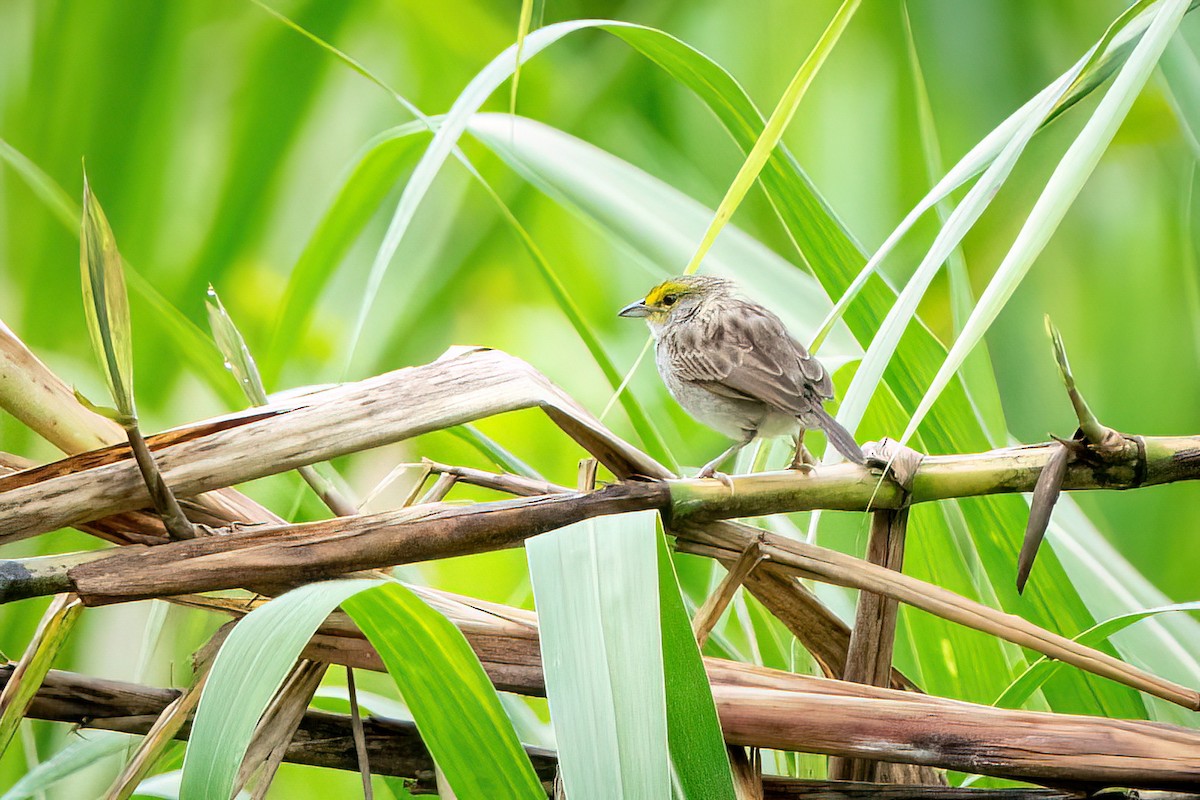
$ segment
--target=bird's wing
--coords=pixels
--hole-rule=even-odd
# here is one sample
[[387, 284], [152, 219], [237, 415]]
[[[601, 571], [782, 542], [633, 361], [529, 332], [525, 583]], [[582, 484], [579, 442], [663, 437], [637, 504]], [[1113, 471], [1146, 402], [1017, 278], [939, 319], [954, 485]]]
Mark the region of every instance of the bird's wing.
[[833, 395], [831, 379], [820, 363], [800, 344], [791, 338], [782, 322], [772, 312], [753, 304], [735, 301], [701, 316], [694, 324], [681, 327], [671, 356], [680, 378], [703, 386], [712, 392], [736, 399], [751, 399], [765, 402], [787, 413], [799, 415]]

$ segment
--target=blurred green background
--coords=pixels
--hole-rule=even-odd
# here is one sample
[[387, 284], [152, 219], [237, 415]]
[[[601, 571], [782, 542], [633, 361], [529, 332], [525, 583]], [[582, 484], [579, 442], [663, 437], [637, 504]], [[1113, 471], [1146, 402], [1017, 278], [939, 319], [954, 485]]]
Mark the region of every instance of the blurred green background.
[[[257, 355], [267, 352], [293, 265], [369, 139], [412, 118], [386, 93], [252, 3], [235, 0], [0, 0], [0, 137], [78, 201], [82, 158], [129, 264], [205, 331], [204, 291], [212, 282]], [[1050, 354], [1041, 316], [1051, 314], [1065, 338], [1080, 385], [1104, 423], [1142, 434], [1200, 433], [1200, 310], [1190, 197], [1195, 158], [1158, 77], [1149, 85], [1059, 230], [987, 338], [1009, 431], [1021, 443], [1072, 433], [1075, 424]], [[281, 376], [268, 390], [351, 379], [430, 360], [456, 343], [498, 347], [529, 361], [597, 414], [612, 392], [491, 199], [453, 161], [442, 170], [388, 274], [352, 359], [348, 347], [368, 271], [401, 188], [399, 180], [320, 292], [315, 315], [305, 331], [286, 334]], [[929, 189], [900, 1], [867, 0], [807, 95], [784, 140], [854, 235], [871, 252]], [[585, 31], [545, 51], [521, 72], [516, 110], [617, 155], [709, 207], [717, 205], [743, 158], [703, 106], [651, 64], [609, 35]], [[1079, 57], [1124, 7], [1110, 1], [910, 0], [907, 7], [947, 166]], [[314, 1], [273, 4], [305, 28], [353, 56], [428, 114], [444, 113], [477, 71], [516, 39], [519, 2]], [[104, 396], [81, 314], [77, 240], [27, 183], [8, 167], [0, 168], [0, 317], [61, 376], [95, 398]], [[678, 36], [730, 70], [762, 109], [770, 110], [837, 6], [824, 0], [577, 2], [546, 0], [542, 22], [599, 16], [644, 23]], [[646, 334], [614, 311], [684, 265], [634, 251], [540, 192], [467, 136], [463, 148], [536, 240], [621, 371], [633, 363]], [[1196, 599], [1197, 487], [1175, 486], [1076, 497], [1096, 527], [1173, 601]], [[215, 352], [182, 354], [151, 304], [134, 292], [135, 384], [145, 431], [163, 429], [240, 407], [235, 382], [205, 380], [188, 358], [220, 363]], [[1036, 137], [1003, 191], [964, 244], [975, 293], [985, 286], [1049, 174], [1096, 101], [1091, 97]], [[88, 613], [59, 667], [127, 680], [135, 675], [146, 609], [132, 606]], [[549, 478], [572, 484], [580, 451], [538, 414], [528, 412], [483, 422], [479, 428]], [[530, 603], [523, 552], [511, 551], [408, 573], [445, 588], [518, 604]], [[488, 466], [478, 453], [453, 435], [441, 433], [343, 460], [336, 465], [360, 498], [397, 464], [421, 458]], [[726, 442], [681, 414], [646, 363], [631, 384], [681, 464], [702, 464]], [[163, 683], [187, 673], [182, 657], [212, 623], [174, 610], [147, 677]], [[793, 264], [800, 258], [757, 189], [734, 217], [734, 223]], [[280, 513], [303, 517], [321, 513], [290, 475], [246, 488]], [[28, 602], [0, 610], [0, 650], [14, 657], [28, 639], [42, 606]], [[885, 265], [895, 286], [912, 272], [937, 228], [931, 214]], [[8, 416], [0, 416], [0, 448], [42, 460], [57, 454]], [[944, 342], [953, 339], [947, 287], [939, 276], [920, 313]], [[6, 548], [8, 556], [87, 546], [82, 535], [63, 532]], [[0, 764], [0, 787], [12, 781], [32, 756], [15, 747]], [[303, 768], [285, 768], [275, 796], [301, 796]], [[605, 420], [631, 441], [637, 437], [618, 406]], [[383, 509], [405, 493], [404, 477], [371, 505]], [[484, 110], [508, 111], [507, 89], [489, 99]], [[1200, 36], [1200, 20], [1188, 18], [1182, 30], [1190, 40]], [[35, 734], [42, 753], [53, 748], [47, 725]], [[1014, 558], [1021, 531], [1008, 531]]]

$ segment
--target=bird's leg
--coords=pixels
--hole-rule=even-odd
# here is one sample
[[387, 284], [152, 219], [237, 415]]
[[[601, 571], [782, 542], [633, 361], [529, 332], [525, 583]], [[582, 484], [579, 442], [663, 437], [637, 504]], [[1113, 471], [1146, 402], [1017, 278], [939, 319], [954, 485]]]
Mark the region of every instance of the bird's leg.
[[806, 447], [803, 442], [805, 429], [801, 428], [799, 433], [795, 437], [796, 451], [789, 468], [795, 470], [810, 472], [814, 470], [817, 463], [816, 459]]
[[750, 443], [754, 438], [758, 431], [752, 430], [743, 432], [743, 438], [739, 441], [735, 443], [717, 457], [704, 466], [698, 474], [697, 478], [710, 478], [715, 476], [717, 467]]

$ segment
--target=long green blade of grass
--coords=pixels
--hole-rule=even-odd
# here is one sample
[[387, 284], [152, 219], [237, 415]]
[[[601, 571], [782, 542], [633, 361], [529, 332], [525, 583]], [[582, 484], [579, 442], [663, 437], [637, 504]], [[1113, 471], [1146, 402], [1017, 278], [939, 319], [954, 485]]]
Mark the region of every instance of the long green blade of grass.
[[585, 521], [530, 540], [526, 548], [537, 607], [548, 696], [564, 784], [572, 800], [663, 797], [734, 800], [732, 781], [708, 683], [653, 511]]
[[[212, 389], [229, 402], [236, 402], [240, 397], [237, 391], [230, 388], [220, 365], [219, 354], [208, 337], [172, 304], [147, 280], [127, 263], [123, 262], [124, 276], [129, 286], [153, 313], [155, 320], [174, 343], [177, 350], [205, 380]], [[41, 200], [57, 221], [74, 235], [79, 236], [82, 208], [45, 172], [5, 141], [0, 140], [0, 159], [9, 165]]]
[[[1074, 637], [1074, 641], [1090, 646], [1096, 646], [1139, 621], [1170, 612], [1200, 612], [1200, 601], [1192, 601], [1127, 613], [1104, 620]], [[1018, 708], [1047, 681], [1056, 675], [1064, 665], [1043, 656], [1027, 667], [992, 704], [997, 707]]]
[[42, 618], [28, 646], [0, 694], [0, 756], [5, 752], [40, 687], [54, 660], [73, 628], [83, 608], [82, 604], [74, 595], [56, 595]]
[[844, 0], [828, 26], [795, 74], [777, 104], [720, 203], [695, 252], [684, 270], [684, 274], [692, 274], [697, 270], [717, 237], [757, 179], [767, 160], [778, 144], [812, 81], [831, 52], [860, 4], [860, 0]]
[[378, 651], [411, 712], [423, 740], [457, 797], [532, 799], [544, 797], [544, 791], [487, 675], [460, 630], [442, 615], [427, 605], [412, 591], [397, 583], [387, 583], [347, 599], [343, 606]]
[[[998, 446], [1007, 439], [1007, 427], [991, 360], [986, 345], [982, 345], [965, 363], [962, 372], [966, 389], [993, 446]], [[906, 5], [904, 13], [906, 47], [916, 105], [918, 126], [927, 177], [931, 184], [937, 183], [937, 176], [945, 174], [937, 126]], [[975, 303], [965, 256], [960, 243], [948, 257], [947, 264], [952, 328], [955, 336], [960, 332]], [[945, 226], [954, 207], [945, 198], [934, 206], [941, 225]]]
[[652, 511], [582, 522], [526, 541], [526, 550], [535, 600], [551, 718], [554, 725], [560, 767], [566, 791], [573, 800], [614, 800], [672, 796], [655, 554], [653, 544], [655, 516]]
[[660, 611], [669, 749], [675, 778], [683, 797], [698, 800], [734, 800], [735, 794], [727, 751], [706, 671], [683, 599], [670, 551], [664, 536], [655, 530], [654, 539], [657, 552], [659, 606]]
[[[1122, 14], [1107, 30], [1099, 42], [1079, 59], [1070, 69], [1006, 119], [957, 162], [904, 218], [870, 258], [839, 298], [833, 309], [811, 342], [811, 350], [817, 351], [833, 323], [840, 319], [871, 277], [903, 237], [925, 213], [947, 198], [951, 192], [984, 170], [1019, 134], [1031, 115], [1040, 117], [1043, 126], [1096, 86], [1146, 28], [1152, 15], [1141, 13], [1158, 0], [1140, 0]], [[1048, 112], [1043, 112], [1043, 107], [1050, 96], [1057, 93], [1058, 97]], [[1068, 85], [1062, 89], [1064, 78]]]
[[1041, 252], [1100, 159], [1136, 97], [1141, 91], [1188, 8], [1188, 0], [1163, 0], [1154, 19], [1091, 118], [1066, 153], [1039, 197], [1012, 247], [1001, 263], [912, 417], [900, 441], [905, 441], [914, 432], [974, 345], [980, 340]]
[[[713, 216], [713, 210], [633, 165], [555, 128], [526, 118], [484, 113], [471, 118], [468, 131], [525, 179], [583, 220], [618, 241], [631, 257], [643, 261], [665, 276], [687, 255]], [[798, 337], [813, 330], [831, 305], [819, 282], [733, 225], [713, 245], [705, 263], [708, 271], [740, 280], [744, 289], [757, 300], [770, 305]], [[838, 329], [828, 361], [834, 366], [861, 352], [844, 327]]]
[[[287, 344], [295, 341], [297, 326], [302, 330], [322, 287], [369, 218], [368, 210], [380, 204], [390, 185], [386, 182], [387, 166], [371, 163], [382, 151], [396, 148], [398, 142], [425, 130], [435, 133], [444, 120], [427, 117], [413, 104], [359, 62], [258, 0], [252, 0], [260, 7], [384, 90], [419, 120], [377, 137], [355, 169], [309, 243], [293, 271], [280, 320], [274, 337], [270, 363], [274, 365], [273, 375], [280, 369]], [[621, 376], [596, 335], [563, 283], [532, 237], [504, 201], [455, 143], [451, 152], [484, 190], [525, 247], [555, 300], [614, 389], [621, 385]], [[658, 430], [634, 397], [621, 394], [622, 406], [650, 455], [677, 472], [678, 465]], [[517, 44], [514, 69], [519, 69], [527, 25], [523, 18], [523, 28]], [[351, 337], [350, 356], [355, 349], [356, 335]], [[364, 304], [362, 314], [366, 313], [370, 303], [369, 298]]]
[[129, 735], [97, 730], [78, 733], [61, 749], [29, 771], [0, 796], [0, 800], [24, 800], [40, 796], [60, 782], [101, 761], [114, 756], [128, 749], [132, 740]]
[[523, 46], [532, 24], [533, 16], [534, 0], [522, 0], [516, 42], [515, 64], [511, 82], [509, 110], [511, 114], [516, 114], [519, 80]]
[[[382, 656], [402, 693], [432, 754], [461, 796], [529, 798], [542, 788], [502, 711], [496, 693], [459, 630], [401, 586], [379, 580], [339, 580], [305, 585], [269, 602], [244, 617], [229, 635], [214, 660], [197, 712], [184, 762], [180, 797], [184, 800], [228, 798], [257, 723], [313, 632], [337, 606], [344, 604]], [[424, 655], [419, 665], [397, 661], [397, 642], [406, 642]], [[446, 730], [456, 731], [457, 738], [447, 738]]]

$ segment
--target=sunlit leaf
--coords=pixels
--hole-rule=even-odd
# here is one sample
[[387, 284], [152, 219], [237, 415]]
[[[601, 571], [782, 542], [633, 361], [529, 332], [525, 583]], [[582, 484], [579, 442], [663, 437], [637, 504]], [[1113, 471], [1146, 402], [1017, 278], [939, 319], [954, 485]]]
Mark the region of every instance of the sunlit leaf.
[[699, 267], [714, 241], [757, 179], [767, 160], [778, 144], [813, 79], [827, 58], [859, 6], [861, 0], [845, 0], [828, 26], [795, 74], [777, 104], [720, 203], [694, 254], [684, 270], [686, 274], [694, 273]]
[[[244, 617], [228, 636], [214, 660], [196, 715], [183, 768], [181, 798], [229, 798], [255, 726], [316, 628], [339, 605], [343, 604], [384, 659], [405, 700], [429, 749], [461, 796], [532, 798], [542, 789], [502, 710], [495, 691], [459, 630], [401, 586], [378, 580], [341, 580], [305, 585], [269, 602]], [[400, 642], [424, 654], [419, 663], [398, 659]], [[454, 730], [455, 738], [447, 737], [446, 730]]]
[[900, 441], [908, 440], [972, 348], [983, 336], [1043, 249], [1102, 156], [1135, 99], [1142, 89], [1188, 8], [1188, 0], [1162, 0], [1154, 19], [1094, 113], [1065, 154], [1034, 206], [1011, 248], [1001, 263], [914, 413]]
[[80, 230], [80, 256], [85, 314], [91, 339], [117, 409], [126, 418], [136, 418], [132, 385], [132, 346], [130, 317], [122, 262], [112, 230], [100, 205], [92, 193], [85, 174], [82, 219]]
[[[1026, 668], [992, 704], [998, 707], [1011, 708], [1021, 707], [1032, 694], [1057, 673], [1064, 665], [1043, 656]], [[1074, 637], [1074, 641], [1090, 646], [1094, 646], [1139, 621], [1168, 612], [1200, 611], [1200, 600], [1127, 613], [1104, 620]]]

